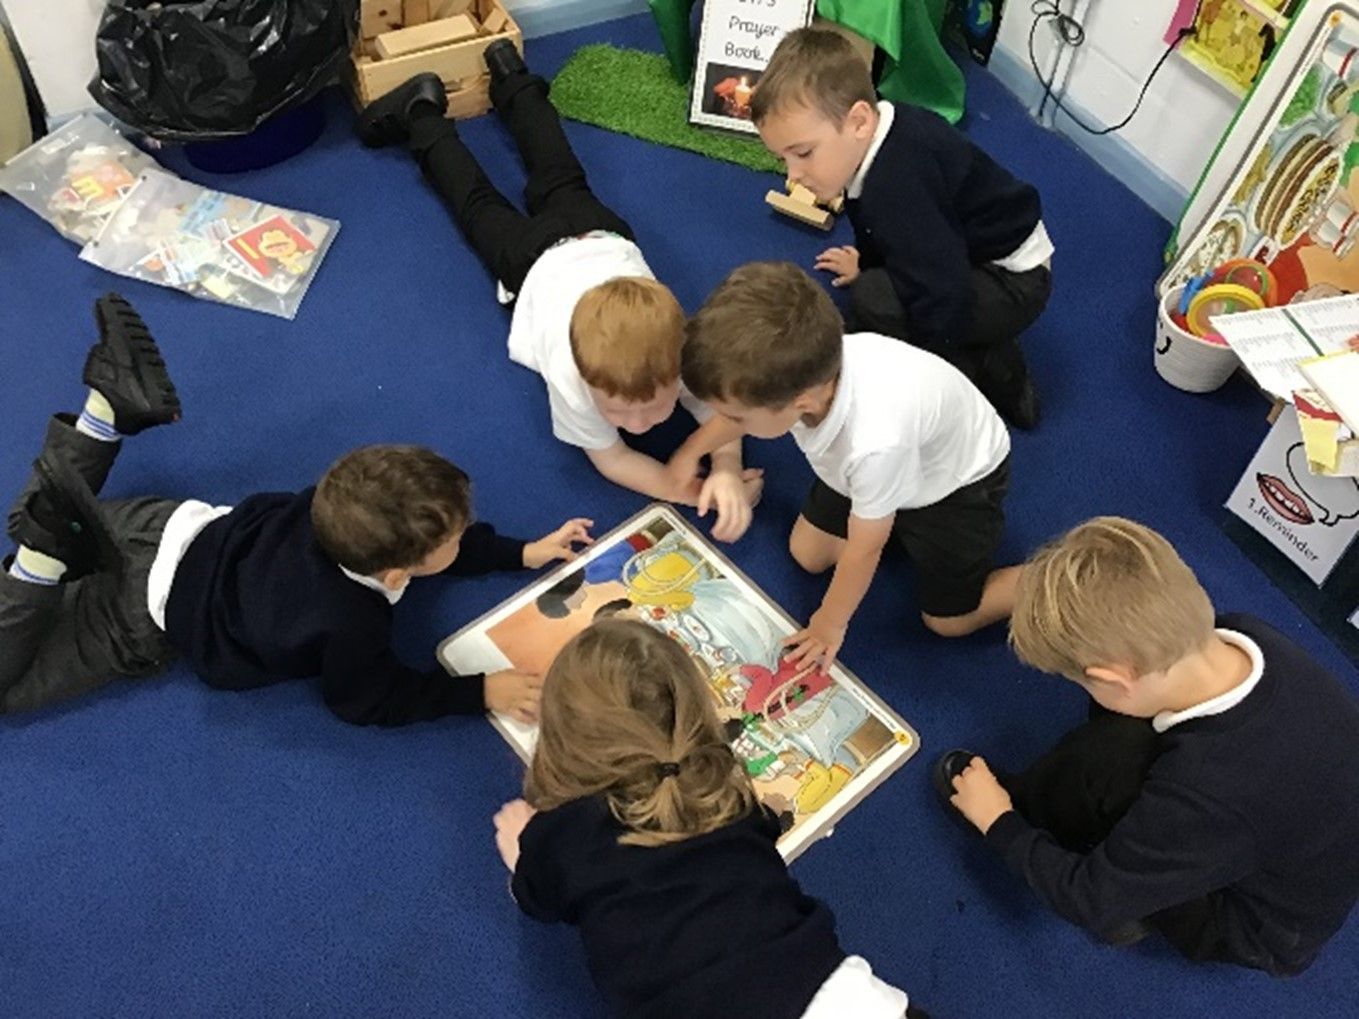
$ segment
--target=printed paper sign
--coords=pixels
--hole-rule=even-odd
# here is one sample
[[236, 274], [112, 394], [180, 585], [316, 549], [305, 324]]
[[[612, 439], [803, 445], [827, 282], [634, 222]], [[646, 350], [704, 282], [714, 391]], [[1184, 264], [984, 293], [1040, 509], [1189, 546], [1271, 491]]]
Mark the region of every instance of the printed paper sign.
[[1250, 463], [1225, 506], [1276, 546], [1319, 586], [1327, 578], [1359, 530], [1359, 484], [1353, 478], [1321, 477], [1310, 472], [1297, 414], [1293, 407], [1286, 407]]
[[756, 130], [750, 118], [750, 101], [753, 90], [779, 41], [790, 31], [810, 24], [815, 0], [706, 0], [700, 36], [689, 119], [691, 123], [724, 128], [754, 134]]

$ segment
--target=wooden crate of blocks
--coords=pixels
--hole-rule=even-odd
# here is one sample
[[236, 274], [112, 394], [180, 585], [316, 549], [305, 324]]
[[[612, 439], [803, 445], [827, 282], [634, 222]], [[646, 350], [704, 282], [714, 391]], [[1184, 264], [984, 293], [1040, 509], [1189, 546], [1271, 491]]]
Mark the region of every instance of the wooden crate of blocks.
[[499, 0], [361, 0], [361, 32], [350, 66], [350, 89], [360, 108], [387, 93], [418, 73], [431, 72], [442, 78], [449, 100], [449, 115], [458, 118], [477, 116], [490, 110], [489, 80], [482, 54], [488, 45], [498, 39], [510, 38], [522, 54], [522, 31]]

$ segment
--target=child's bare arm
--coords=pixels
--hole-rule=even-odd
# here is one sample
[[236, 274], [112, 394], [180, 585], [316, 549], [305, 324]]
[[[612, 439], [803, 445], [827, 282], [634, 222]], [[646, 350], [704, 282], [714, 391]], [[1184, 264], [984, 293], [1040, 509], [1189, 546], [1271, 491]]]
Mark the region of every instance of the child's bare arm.
[[697, 476], [702, 456], [713, 454], [712, 466], [715, 472], [719, 467], [719, 456], [723, 457], [723, 466], [731, 466], [730, 456], [735, 456], [735, 470], [739, 473], [741, 466], [741, 451], [740, 442], [744, 432], [741, 426], [720, 414], [714, 414], [709, 420], [698, 427], [672, 455], [665, 467], [675, 483], [685, 482]]
[[850, 514], [847, 539], [836, 564], [831, 582], [820, 606], [803, 629], [788, 639], [790, 657], [798, 664], [819, 663], [822, 668], [830, 668], [843, 643], [849, 622], [869, 588], [885, 546], [892, 532], [895, 515], [867, 520]]
[[664, 464], [630, 448], [620, 440], [613, 445], [601, 450], [585, 450], [591, 461], [603, 476], [614, 483], [653, 498], [692, 506], [697, 504], [700, 487], [700, 480], [692, 476], [681, 483], [673, 477]]

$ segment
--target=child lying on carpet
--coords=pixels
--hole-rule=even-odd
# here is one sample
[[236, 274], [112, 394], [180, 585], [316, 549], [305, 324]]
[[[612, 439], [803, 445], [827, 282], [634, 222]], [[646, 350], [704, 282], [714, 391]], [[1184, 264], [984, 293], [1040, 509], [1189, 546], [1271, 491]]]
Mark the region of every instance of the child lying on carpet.
[[525, 798], [506, 804], [495, 817], [497, 847], [513, 875], [511, 891], [524, 912], [542, 921], [578, 924], [593, 978], [616, 1015], [635, 1017], [759, 1016], [763, 1019], [898, 1019], [907, 1013], [907, 994], [875, 977], [865, 959], [844, 955], [828, 907], [802, 893], [776, 848], [779, 821], [758, 804], [748, 777], [727, 746], [702, 674], [682, 646], [640, 621], [607, 620], [588, 627], [561, 650], [545, 678], [539, 740], [525, 780]]
[[1162, 536], [1132, 521], [1106, 516], [1086, 522], [1037, 553], [1023, 569], [1011, 626], [1011, 640], [1021, 660], [1077, 682], [1093, 699], [1091, 718], [1021, 775], [994, 775], [981, 757], [952, 750], [935, 767], [936, 790], [985, 835], [985, 840], [1057, 913], [1115, 944], [1129, 944], [1156, 929], [1189, 959], [1225, 961], [1288, 976], [1305, 970], [1353, 909], [1359, 888], [1359, 703], [1299, 647], [1257, 618], [1215, 613], [1192, 571]]
[[681, 388], [678, 369], [685, 315], [670, 291], [654, 279], [627, 223], [595, 197], [561, 127], [543, 79], [529, 72], [511, 41], [501, 39], [486, 48], [493, 104], [513, 135], [527, 167], [526, 204], [530, 215], [519, 212], [495, 189], [444, 113], [448, 102], [438, 75], [420, 74], [368, 106], [360, 120], [360, 136], [370, 147], [405, 142], [470, 244], [499, 283], [502, 302], [515, 301], [508, 343], [511, 360], [537, 371], [547, 384], [554, 436], [581, 449], [608, 480], [654, 498], [717, 511], [713, 537], [733, 542], [746, 530], [762, 487], [759, 470], [743, 470], [739, 440], [713, 452], [709, 477], [674, 480], [661, 463], [625, 445], [618, 429], [639, 435], [671, 417], [678, 399], [701, 422], [710, 413]]
[[182, 654], [209, 686], [245, 690], [292, 678], [319, 677], [324, 701], [337, 716], [354, 724], [394, 725], [493, 708], [529, 721], [535, 716], [541, 678], [512, 670], [453, 678], [441, 669], [418, 670], [398, 662], [389, 646], [393, 607], [413, 577], [533, 568], [574, 555], [573, 546], [589, 541], [587, 520], [572, 520], [537, 542], [514, 541], [471, 519], [468, 477], [429, 449], [376, 445], [351, 452], [331, 467], [313, 490], [252, 495], [233, 508], [147, 497], [110, 501], [96, 499], [126, 436], [179, 419], [181, 404], [157, 347], [141, 318], [124, 299], [110, 294], [95, 304], [100, 337], [85, 361], [84, 382], [91, 387], [81, 416], [55, 415], [32, 477], [10, 513], [8, 532], [19, 547], [0, 575], [0, 713], [37, 708], [121, 679], [150, 675]]
[[809, 573], [834, 572], [820, 607], [792, 641], [792, 655], [800, 665], [816, 660], [829, 667], [843, 642], [849, 622], [868, 589], [886, 544], [895, 537], [918, 570], [921, 617], [931, 631], [950, 638], [964, 635], [1009, 616], [1018, 568], [993, 569], [993, 558], [1004, 531], [1003, 501], [1009, 486], [1009, 436], [1001, 419], [973, 384], [948, 362], [921, 349], [875, 334], [844, 335], [842, 319], [826, 291], [795, 265], [785, 263], [751, 263], [730, 273], [691, 320], [681, 368], [687, 386], [719, 412], [678, 450], [672, 462], [682, 477], [703, 451], [745, 434], [768, 439], [791, 433], [818, 476], [788, 539], [793, 557]]
[[827, 202], [845, 193], [847, 213], [854, 228], [854, 246], [827, 249], [815, 265], [834, 274], [834, 286], [850, 286], [853, 329], [904, 338], [947, 359], [965, 373], [1010, 422], [1027, 430], [1039, 422], [1039, 404], [1017, 339], [1038, 317], [1050, 297], [1052, 244], [1041, 219], [1039, 196], [1033, 187], [1015, 178], [937, 114], [908, 105], [877, 101], [868, 68], [843, 35], [811, 28], [792, 31], [780, 41], [754, 92], [750, 112], [767, 148], [786, 162], [789, 176]]

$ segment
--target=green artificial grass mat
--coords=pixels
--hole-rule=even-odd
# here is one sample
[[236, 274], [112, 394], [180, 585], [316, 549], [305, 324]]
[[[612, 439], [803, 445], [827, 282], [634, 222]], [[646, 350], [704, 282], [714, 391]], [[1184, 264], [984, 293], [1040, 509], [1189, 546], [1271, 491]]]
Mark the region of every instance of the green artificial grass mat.
[[689, 88], [674, 81], [664, 55], [598, 44], [584, 46], [571, 56], [552, 83], [551, 97], [561, 116], [667, 146], [683, 149], [757, 170], [783, 174], [783, 164], [753, 138], [744, 138], [688, 124]]

